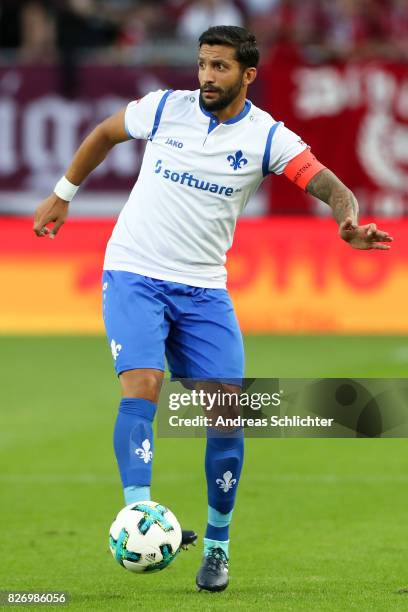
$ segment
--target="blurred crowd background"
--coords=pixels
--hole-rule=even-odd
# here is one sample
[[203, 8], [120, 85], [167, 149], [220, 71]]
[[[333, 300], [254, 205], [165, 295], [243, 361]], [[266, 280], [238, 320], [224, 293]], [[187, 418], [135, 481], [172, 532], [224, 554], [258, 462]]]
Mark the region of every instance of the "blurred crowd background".
[[282, 52], [298, 55], [303, 60], [319, 63], [339, 59], [357, 59], [375, 56], [397, 60], [408, 60], [408, 0], [222, 0], [54, 0], [0, 0], [0, 60], [6, 61], [10, 59], [24, 63], [47, 63], [56, 61], [67, 53], [113, 62], [133, 63], [149, 61], [149, 48], [152, 62], [193, 63], [191, 51], [200, 33], [213, 24], [245, 25], [255, 33], [262, 49], [272, 54]]
[[262, 67], [248, 95], [253, 102], [302, 137], [323, 164], [334, 171], [356, 195], [363, 219], [375, 220], [396, 238], [390, 254], [360, 253], [347, 248], [338, 239], [330, 208], [281, 177], [268, 178], [247, 205], [244, 214], [252, 219], [239, 219], [234, 245], [228, 255], [230, 288], [244, 332], [281, 333], [407, 333], [408, 177], [408, 0], [0, 0], [0, 273], [8, 286], [0, 303], [0, 332], [100, 332], [100, 273], [106, 241], [140, 169], [145, 141], [135, 140], [115, 148], [85, 182], [71, 206], [69, 223], [55, 241], [37, 241], [31, 231], [33, 210], [65, 172], [79, 144], [98, 122], [150, 91], [167, 88], [189, 90], [197, 88], [197, 39], [210, 25], [246, 25], [256, 36], [261, 49]]
[[[197, 46], [199, 35], [212, 25], [244, 25], [255, 34], [261, 51], [262, 68], [249, 94], [252, 101], [302, 136], [323, 163], [334, 170], [357, 195], [362, 212], [391, 216], [408, 216], [408, 0], [0, 0], [0, 199], [0, 213], [25, 214], [31, 212], [26, 193], [45, 193], [64, 171], [81, 140], [96, 123], [134, 99], [156, 89], [195, 89]], [[123, 198], [138, 174], [144, 144], [138, 142], [124, 150], [115, 151], [88, 180], [76, 202], [75, 211], [116, 214], [123, 204]], [[245, 210], [246, 214], [328, 214], [328, 208], [283, 180], [267, 181]], [[87, 201], [94, 192], [97, 202]]]

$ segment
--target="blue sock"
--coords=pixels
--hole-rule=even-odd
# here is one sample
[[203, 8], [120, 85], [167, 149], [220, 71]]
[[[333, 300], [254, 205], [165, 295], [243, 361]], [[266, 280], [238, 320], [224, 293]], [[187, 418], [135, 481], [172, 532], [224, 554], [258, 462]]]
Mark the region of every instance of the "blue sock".
[[242, 429], [231, 433], [211, 430], [207, 431], [207, 442], [205, 464], [207, 482], [208, 504], [208, 522], [204, 540], [204, 553], [207, 554], [210, 548], [218, 546], [223, 549], [228, 558], [229, 528], [243, 462], [244, 450], [244, 435]]
[[122, 398], [114, 430], [114, 448], [118, 466], [124, 490], [126, 504], [150, 499], [150, 487], [152, 475], [153, 443], [153, 433], [152, 424], [157, 407], [153, 402], [139, 398]]

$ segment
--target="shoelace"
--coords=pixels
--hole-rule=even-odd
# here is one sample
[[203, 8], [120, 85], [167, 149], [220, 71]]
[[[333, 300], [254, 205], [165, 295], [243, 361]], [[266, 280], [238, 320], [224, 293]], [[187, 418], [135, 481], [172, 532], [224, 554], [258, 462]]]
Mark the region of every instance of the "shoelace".
[[227, 563], [227, 558], [223, 550], [219, 548], [211, 549], [209, 555], [207, 555], [207, 560], [210, 571], [217, 573], [221, 565], [222, 564]]

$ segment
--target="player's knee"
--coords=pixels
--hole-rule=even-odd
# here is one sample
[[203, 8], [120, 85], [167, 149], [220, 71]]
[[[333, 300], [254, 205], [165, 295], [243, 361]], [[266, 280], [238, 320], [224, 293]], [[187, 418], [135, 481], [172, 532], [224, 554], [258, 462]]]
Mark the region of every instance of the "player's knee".
[[163, 372], [156, 370], [143, 369], [145, 370], [137, 369], [139, 370], [130, 370], [121, 374], [120, 379], [123, 397], [129, 397], [146, 399], [156, 403], [158, 402], [163, 376]]
[[[241, 393], [241, 389], [239, 386], [225, 383], [219, 384], [219, 401], [214, 403], [214, 415], [221, 416], [225, 419], [233, 420], [238, 418], [240, 415], [240, 410], [239, 397]], [[236, 425], [233, 425], [231, 429], [235, 429]], [[227, 432], [231, 427], [226, 427]]]

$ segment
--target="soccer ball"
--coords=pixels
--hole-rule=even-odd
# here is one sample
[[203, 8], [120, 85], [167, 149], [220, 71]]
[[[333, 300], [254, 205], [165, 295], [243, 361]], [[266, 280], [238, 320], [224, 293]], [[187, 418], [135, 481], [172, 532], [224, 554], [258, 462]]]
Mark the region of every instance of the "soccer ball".
[[164, 569], [174, 560], [180, 549], [182, 536], [180, 524], [174, 514], [166, 507], [154, 501], [143, 501], [129, 504], [119, 512], [110, 529], [109, 546], [113, 556], [122, 567], [134, 572], [151, 572]]

